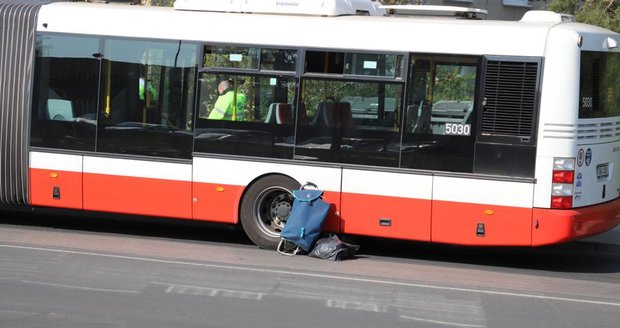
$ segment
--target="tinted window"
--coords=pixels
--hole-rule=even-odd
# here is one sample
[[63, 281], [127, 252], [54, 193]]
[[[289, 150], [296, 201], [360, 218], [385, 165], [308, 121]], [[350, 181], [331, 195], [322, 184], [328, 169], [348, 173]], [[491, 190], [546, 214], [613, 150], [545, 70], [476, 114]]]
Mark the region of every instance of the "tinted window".
[[297, 50], [287, 49], [261, 49], [261, 60], [260, 69], [263, 70], [284, 71], [288, 71], [293, 72], [296, 70], [297, 54]]
[[399, 121], [403, 89], [402, 84], [382, 82], [352, 81], [321, 79], [303, 79], [300, 110], [304, 113], [300, 117], [295, 148], [295, 158], [309, 160], [398, 167], [400, 135]]
[[402, 78], [404, 55], [388, 54], [359, 53], [355, 52], [346, 53], [340, 52], [316, 51], [306, 51], [305, 72], [310, 73], [317, 73], [343, 75], [372, 76], [394, 78]]
[[200, 77], [199, 116], [196, 123], [195, 151], [228, 154], [282, 158], [292, 158], [295, 115], [295, 95], [297, 84], [295, 77], [268, 75], [236, 75], [216, 73], [205, 73]]
[[356, 75], [379, 76], [398, 78], [402, 78], [403, 62], [403, 55], [380, 54], [348, 53], [345, 55], [345, 74]]
[[413, 56], [410, 63], [410, 72], [409, 95], [405, 115], [405, 123], [403, 139], [401, 167], [451, 171], [460, 172], [471, 172], [473, 167], [473, 159], [475, 136], [475, 103], [477, 68], [477, 59], [468, 57], [446, 56]]
[[611, 53], [591, 52], [583, 51], [581, 57], [580, 99], [579, 114], [579, 118], [590, 118], [620, 116], [620, 53]]
[[69, 36], [41, 35], [37, 39], [35, 78], [35, 94], [32, 111], [31, 145], [36, 146], [78, 150], [95, 151], [96, 120], [99, 76], [99, 40], [95, 38]]
[[178, 42], [163, 42], [128, 40], [106, 40], [102, 65], [103, 77], [102, 81], [97, 151], [107, 152], [181, 158], [190, 158], [193, 132], [193, 93], [195, 82], [197, 45]]
[[293, 139], [296, 115], [296, 100], [297, 80], [294, 75], [297, 65], [297, 50], [289, 49], [256, 48], [232, 46], [222, 46], [204, 45], [204, 53], [203, 72], [199, 81], [199, 99], [194, 146], [194, 150], [200, 152], [280, 158], [293, 158]]
[[221, 46], [205, 46], [205, 51], [203, 67], [230, 68], [255, 69], [259, 69], [259, 64], [260, 48], [241, 47]]

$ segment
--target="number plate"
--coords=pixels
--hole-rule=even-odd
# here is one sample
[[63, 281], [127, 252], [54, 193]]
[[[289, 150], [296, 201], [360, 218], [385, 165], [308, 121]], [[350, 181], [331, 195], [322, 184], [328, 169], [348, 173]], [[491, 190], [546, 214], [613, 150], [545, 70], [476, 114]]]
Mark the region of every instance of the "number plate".
[[597, 172], [597, 178], [600, 179], [608, 178], [609, 174], [609, 167], [608, 163], [604, 163], [606, 164], [598, 164], [596, 168]]

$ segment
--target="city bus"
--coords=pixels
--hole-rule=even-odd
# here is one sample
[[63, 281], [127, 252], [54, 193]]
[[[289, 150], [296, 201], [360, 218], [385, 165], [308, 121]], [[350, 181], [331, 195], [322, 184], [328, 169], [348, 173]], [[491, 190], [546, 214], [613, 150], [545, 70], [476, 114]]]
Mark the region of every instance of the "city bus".
[[[3, 206], [31, 209], [60, 209], [78, 212], [204, 221], [241, 226], [251, 241], [263, 248], [274, 249], [293, 205], [291, 191], [310, 181], [318, 186], [331, 208], [324, 225], [325, 232], [423, 242], [473, 246], [539, 246], [561, 243], [602, 233], [620, 224], [620, 35], [605, 29], [575, 22], [573, 17], [547, 11], [528, 11], [519, 22], [480, 19], [480, 11], [455, 11], [454, 16], [416, 15], [415, 10], [384, 6], [374, 0], [219, 1], [178, 0], [172, 8], [74, 2], [0, 0], [0, 202]], [[214, 118], [219, 86], [224, 81], [230, 100], [225, 117]]]

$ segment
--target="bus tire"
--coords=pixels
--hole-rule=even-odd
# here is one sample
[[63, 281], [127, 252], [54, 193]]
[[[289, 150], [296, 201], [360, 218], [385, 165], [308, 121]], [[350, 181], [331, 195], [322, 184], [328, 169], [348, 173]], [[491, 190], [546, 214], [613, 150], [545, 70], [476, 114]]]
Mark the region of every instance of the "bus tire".
[[280, 233], [287, 219], [293, 204], [292, 190], [299, 189], [301, 184], [289, 177], [281, 175], [271, 175], [262, 178], [251, 184], [244, 194], [240, 208], [240, 220], [243, 228], [250, 240], [260, 247], [266, 249], [276, 249], [278, 243], [280, 239]]

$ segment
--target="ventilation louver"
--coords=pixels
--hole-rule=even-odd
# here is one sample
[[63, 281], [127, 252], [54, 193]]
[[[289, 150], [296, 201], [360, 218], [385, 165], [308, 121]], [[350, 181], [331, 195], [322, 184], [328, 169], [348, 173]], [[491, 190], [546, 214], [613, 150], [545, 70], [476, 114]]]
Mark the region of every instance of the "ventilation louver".
[[520, 62], [494, 61], [488, 60], [486, 68], [486, 76], [484, 96], [485, 100], [484, 110], [482, 115], [481, 132], [482, 136], [492, 136], [515, 137], [521, 142], [529, 142], [534, 135], [536, 105], [537, 107], [537, 86], [539, 66], [539, 62]]

